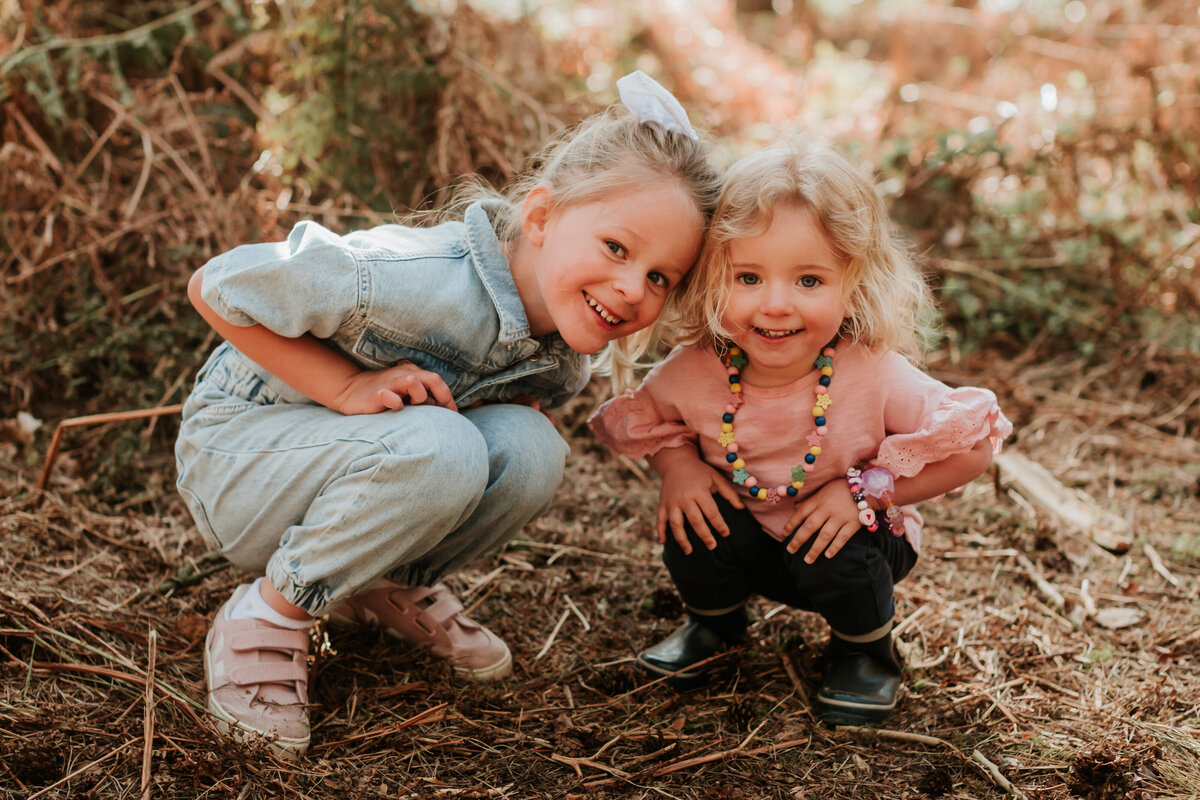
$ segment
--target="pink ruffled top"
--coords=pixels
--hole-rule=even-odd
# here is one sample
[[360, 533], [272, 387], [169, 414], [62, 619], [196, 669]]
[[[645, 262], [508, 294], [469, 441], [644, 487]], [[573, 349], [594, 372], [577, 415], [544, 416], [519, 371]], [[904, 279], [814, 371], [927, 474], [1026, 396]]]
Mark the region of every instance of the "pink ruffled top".
[[[930, 377], [893, 351], [872, 351], [855, 343], [837, 347], [827, 416], [828, 430], [821, 443], [822, 451], [797, 500], [832, 480], [843, 480], [847, 468], [867, 461], [887, 468], [896, 476], [914, 476], [926, 465], [971, 449], [983, 438], [989, 439], [995, 453], [1012, 430], [991, 391], [974, 387], [952, 388]], [[677, 347], [647, 375], [641, 386], [605, 402], [589, 420], [597, 438], [615, 452], [637, 459], [652, 455], [661, 449], [692, 444], [708, 464], [733, 478], [725, 447], [718, 442], [724, 409], [730, 397], [728, 375], [720, 358], [709, 348]], [[735, 429], [740, 455], [764, 487], [790, 483], [791, 469], [808, 449], [807, 438], [814, 428], [811, 410], [819, 373], [815, 370], [789, 385], [766, 388], [743, 384], [744, 405], [736, 412]], [[775, 504], [750, 499], [745, 486], [736, 487], [768, 534], [784, 540], [783, 526], [793, 509], [789, 498]], [[922, 518], [914, 507], [905, 507], [905, 535], [919, 553]]]

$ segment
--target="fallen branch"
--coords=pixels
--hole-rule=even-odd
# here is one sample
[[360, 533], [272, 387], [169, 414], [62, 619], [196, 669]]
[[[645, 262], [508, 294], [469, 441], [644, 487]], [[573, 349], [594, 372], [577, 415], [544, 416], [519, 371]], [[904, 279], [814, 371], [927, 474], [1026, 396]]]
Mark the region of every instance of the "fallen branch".
[[945, 747], [966, 762], [979, 767], [993, 784], [1018, 798], [1025, 800], [1026, 795], [1003, 776], [996, 765], [985, 757], [978, 749], [974, 750], [969, 758], [958, 747], [947, 741], [936, 737], [902, 731], [856, 726], [837, 726], [836, 730], [849, 732], [870, 734], [883, 738]]
[[1124, 553], [1132, 547], [1133, 537], [1129, 523], [1124, 519], [1102, 509], [1086, 494], [1068, 489], [1041, 465], [1013, 450], [995, 455], [994, 462], [999, 472], [1001, 485], [1010, 486], [1022, 496], [1048, 513], [1061, 523], [1077, 532], [1089, 535], [1094, 542], [1105, 549], [1118, 553]]

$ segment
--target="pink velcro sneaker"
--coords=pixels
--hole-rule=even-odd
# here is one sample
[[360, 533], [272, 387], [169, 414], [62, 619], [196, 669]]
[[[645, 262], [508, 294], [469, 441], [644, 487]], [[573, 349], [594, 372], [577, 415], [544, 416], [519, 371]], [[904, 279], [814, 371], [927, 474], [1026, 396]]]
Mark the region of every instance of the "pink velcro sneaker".
[[427, 648], [435, 655], [451, 662], [456, 672], [474, 681], [485, 682], [507, 677], [512, 671], [512, 658], [508, 646], [491, 631], [463, 614], [463, 604], [442, 582], [430, 587], [403, 587], [385, 580], [379, 580], [368, 591], [348, 599], [330, 613], [330, 622], [336, 624], [360, 623], [378, 625], [389, 635], [414, 646]]
[[298, 759], [306, 752], [310, 739], [307, 684], [308, 680], [307, 659], [310, 631], [285, 629], [259, 619], [233, 619], [228, 616], [251, 585], [241, 585], [218, 612], [205, 643], [205, 668], [208, 691], [208, 709], [215, 719], [218, 729], [238, 739], [249, 740], [260, 738], [281, 758]]

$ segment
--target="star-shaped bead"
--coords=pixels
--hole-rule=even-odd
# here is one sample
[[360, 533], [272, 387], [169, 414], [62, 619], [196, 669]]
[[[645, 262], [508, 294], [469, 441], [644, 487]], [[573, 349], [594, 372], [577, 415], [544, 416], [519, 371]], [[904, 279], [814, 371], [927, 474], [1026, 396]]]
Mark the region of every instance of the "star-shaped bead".
[[815, 431], [810, 432], [807, 438], [807, 445], [812, 446], [819, 445], [822, 440], [822, 436], [814, 430]]
[[831, 396], [827, 393], [816, 395], [815, 405], [823, 409], [827, 409], [832, 403]]
[[729, 404], [736, 410], [744, 404], [744, 399], [741, 393], [731, 393], [729, 400]]
[[723, 432], [718, 438], [718, 442], [722, 447], [727, 446], [735, 441], [734, 436], [732, 432]]
[[828, 366], [832, 366], [833, 360], [831, 356], [823, 355], [819, 355], [814, 362], [814, 365], [818, 370], [823, 367]]
[[774, 489], [767, 489], [767, 495], [764, 501], [770, 504], [777, 504], [780, 499], [778, 492]]
[[740, 485], [744, 485], [745, 481], [749, 478], [749, 474], [746, 469], [742, 468], [734, 471], [732, 478], [734, 482]]
[[809, 474], [800, 466], [794, 466], [791, 471], [792, 480], [796, 482], [804, 482]]

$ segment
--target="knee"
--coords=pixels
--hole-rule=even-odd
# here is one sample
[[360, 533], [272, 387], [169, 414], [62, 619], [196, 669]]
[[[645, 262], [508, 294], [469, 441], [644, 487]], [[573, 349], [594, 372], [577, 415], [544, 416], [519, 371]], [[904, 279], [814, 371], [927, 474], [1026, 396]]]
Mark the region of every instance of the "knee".
[[795, 555], [789, 556], [789, 569], [800, 585], [810, 592], [833, 591], [855, 591], [876, 585], [881, 576], [881, 570], [886, 567], [879, 551], [867, 542], [866, 530], [857, 532], [833, 557], [828, 557], [823, 553], [811, 564], [804, 560], [815, 540], [815, 536], [806, 542]]
[[390, 484], [410, 497], [415, 490], [475, 498], [482, 493], [487, 484], [488, 466], [488, 450], [486, 441], [477, 429], [460, 414], [442, 408], [422, 406], [401, 410], [399, 414], [413, 414], [422, 418], [414, 428], [410, 419], [401, 434], [381, 436], [373, 452], [363, 460], [363, 464], [380, 470], [383, 476], [382, 483]]
[[468, 413], [468, 419], [475, 424], [486, 441], [490, 480], [498, 486], [519, 490], [530, 495], [531, 499], [540, 503], [548, 502], [562, 481], [569, 447], [550, 421], [540, 412], [528, 407], [516, 405], [497, 405], [480, 408]]

